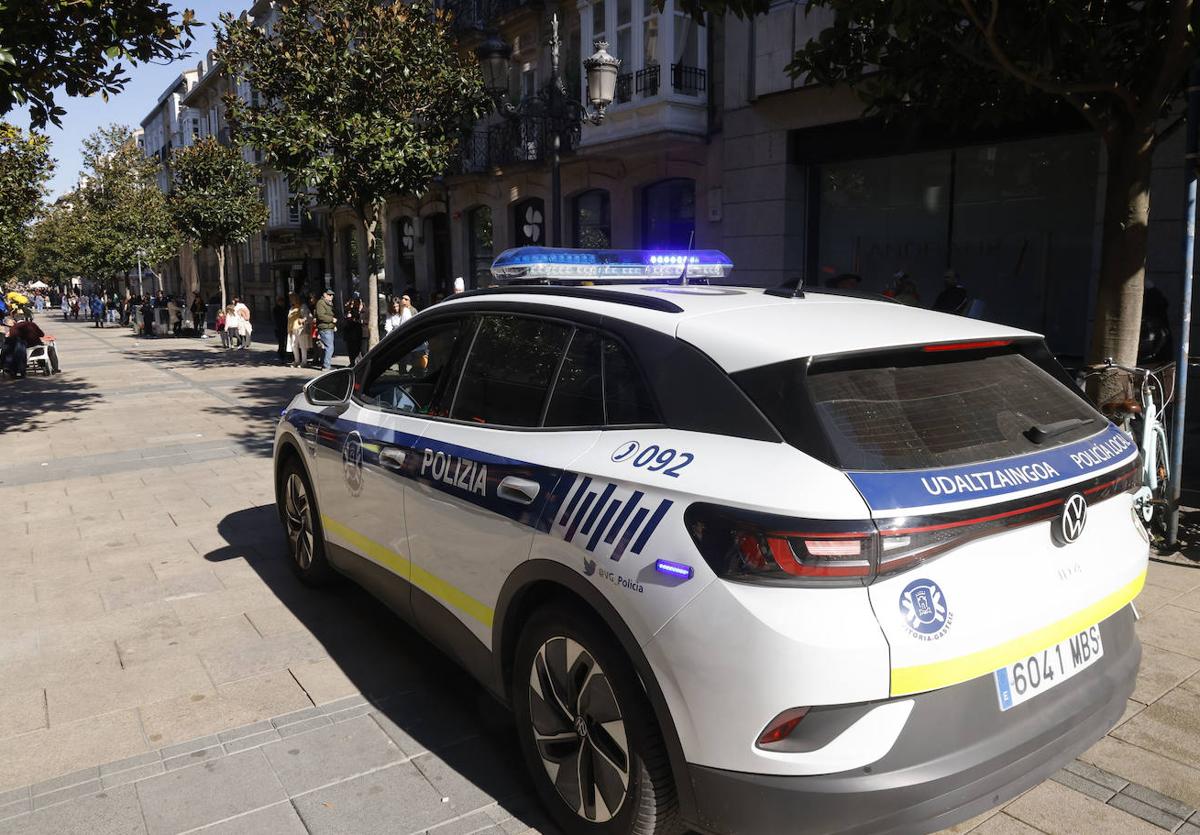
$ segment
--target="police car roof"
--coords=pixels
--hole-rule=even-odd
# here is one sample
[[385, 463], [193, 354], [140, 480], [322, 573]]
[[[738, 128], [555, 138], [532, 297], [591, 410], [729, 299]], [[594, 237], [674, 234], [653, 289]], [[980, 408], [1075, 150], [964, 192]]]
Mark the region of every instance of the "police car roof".
[[769, 294], [762, 288], [700, 285], [639, 285], [623, 284], [588, 286], [582, 294], [556, 286], [502, 287], [498, 292], [478, 291], [451, 298], [442, 304], [469, 304], [482, 301], [491, 305], [550, 304], [617, 318], [675, 336], [700, 348], [729, 373], [799, 357], [937, 343], [1032, 337], [1036, 334], [995, 324], [893, 303], [814, 291], [799, 298]]

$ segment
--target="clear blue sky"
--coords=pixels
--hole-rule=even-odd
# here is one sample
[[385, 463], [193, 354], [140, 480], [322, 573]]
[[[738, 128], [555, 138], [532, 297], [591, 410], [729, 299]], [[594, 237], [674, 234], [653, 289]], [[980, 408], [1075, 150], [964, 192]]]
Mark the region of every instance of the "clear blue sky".
[[[80, 146], [83, 139], [97, 128], [115, 123], [137, 127], [155, 104], [159, 96], [184, 69], [195, 65], [214, 44], [213, 25], [222, 11], [238, 13], [249, 6], [250, 0], [193, 0], [171, 4], [177, 9], [192, 8], [203, 25], [196, 28], [188, 57], [166, 64], [143, 64], [128, 70], [130, 80], [122, 93], [110, 97], [107, 103], [98, 95], [90, 98], [70, 98], [60, 91], [55, 102], [66, 110], [61, 129], [48, 124], [45, 131], [52, 141], [52, 154], [57, 161], [55, 173], [48, 186], [51, 199], [72, 188], [77, 180], [81, 165]], [[6, 120], [25, 128], [29, 127], [28, 111], [18, 110], [7, 115]]]

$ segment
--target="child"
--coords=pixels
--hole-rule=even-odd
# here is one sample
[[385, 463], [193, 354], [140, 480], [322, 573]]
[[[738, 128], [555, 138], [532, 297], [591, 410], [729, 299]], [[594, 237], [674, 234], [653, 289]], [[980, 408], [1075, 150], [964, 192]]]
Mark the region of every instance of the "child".
[[230, 348], [229, 334], [226, 328], [226, 314], [224, 310], [218, 310], [216, 318], [215, 327], [220, 336], [223, 347], [226, 349]]
[[227, 348], [235, 349], [241, 347], [241, 337], [242, 321], [234, 306], [228, 305], [225, 311], [225, 332], [227, 336], [226, 343]]

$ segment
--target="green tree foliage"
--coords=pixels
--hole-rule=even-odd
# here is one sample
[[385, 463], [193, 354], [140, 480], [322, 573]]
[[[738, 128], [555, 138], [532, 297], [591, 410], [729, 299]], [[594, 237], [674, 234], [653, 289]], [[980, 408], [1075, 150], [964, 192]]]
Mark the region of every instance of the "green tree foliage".
[[[1102, 3], [1072, 0], [810, 0], [805, 12], [829, 21], [816, 37], [800, 46], [788, 71], [808, 83], [851, 85], [865, 102], [868, 112], [889, 118], [912, 117], [950, 126], [1011, 123], [1071, 111], [1102, 138], [1108, 156], [1102, 231], [1101, 273], [1091, 351], [1094, 361], [1110, 355], [1127, 364], [1135, 363], [1140, 323], [1149, 213], [1151, 156], [1196, 53], [1197, 8], [1193, 0], [1118, 0]], [[768, 0], [682, 0], [691, 13], [728, 11], [741, 16], [766, 12]]]
[[158, 159], [145, 156], [128, 127], [114, 125], [94, 132], [83, 143], [84, 171], [81, 184], [70, 196], [76, 243], [74, 257], [83, 276], [104, 283], [136, 267], [139, 250], [142, 264], [152, 266], [161, 273], [161, 264], [178, 252], [180, 239], [174, 228], [165, 194], [159, 189], [158, 178], [160, 167]]
[[53, 171], [54, 163], [49, 154], [49, 141], [45, 136], [27, 133], [10, 124], [0, 122], [0, 280], [8, 278], [22, 265], [28, 226], [38, 212], [45, 190], [45, 184]]
[[225, 145], [210, 137], [201, 140], [191, 146], [175, 150], [172, 155], [173, 182], [169, 202], [177, 230], [185, 237], [196, 244], [214, 248], [217, 254], [222, 308], [226, 303], [225, 250], [227, 245], [246, 241], [265, 224], [269, 212], [262, 200], [254, 166], [245, 160], [237, 148]]
[[174, 11], [167, 0], [16, 0], [0, 3], [0, 115], [28, 103], [34, 127], [41, 128], [49, 121], [57, 125], [65, 111], [55, 103], [55, 95], [60, 89], [70, 96], [108, 95], [122, 91], [129, 78], [123, 60], [131, 65], [180, 57], [190, 44], [190, 34], [196, 23], [192, 10]]
[[[278, 18], [269, 34], [246, 20], [222, 14], [222, 30], [218, 32], [218, 56], [232, 75], [243, 79], [262, 95], [257, 107], [230, 94], [224, 99], [235, 139], [264, 151], [266, 164], [286, 174], [295, 191], [309, 190], [319, 202], [332, 208], [348, 204], [365, 231], [369, 264], [378, 264], [378, 233], [385, 196], [395, 193], [422, 194], [432, 178], [447, 172], [464, 126], [485, 113], [486, 97], [476, 64], [457, 48], [447, 12], [422, 0], [409, 3], [381, 3], [376, 0], [280, 0]], [[378, 342], [377, 274], [373, 269], [368, 275], [369, 342]]]
[[33, 279], [40, 279], [52, 284], [64, 284], [70, 278], [81, 273], [78, 257], [81, 247], [80, 235], [85, 230], [77, 213], [75, 196], [69, 193], [46, 208], [31, 227], [26, 242], [24, 272]]

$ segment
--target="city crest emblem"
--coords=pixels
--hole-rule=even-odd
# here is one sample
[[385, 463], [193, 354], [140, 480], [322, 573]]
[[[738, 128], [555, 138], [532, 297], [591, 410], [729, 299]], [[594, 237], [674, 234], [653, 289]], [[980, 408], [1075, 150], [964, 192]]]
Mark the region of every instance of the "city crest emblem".
[[363, 484], [362, 466], [363, 460], [363, 448], [361, 434], [357, 431], [351, 431], [347, 435], [342, 448], [342, 465], [344, 478], [349, 491], [352, 496], [361, 495]]
[[940, 639], [950, 628], [953, 618], [941, 589], [934, 581], [926, 579], [918, 579], [909, 584], [900, 595], [899, 608], [909, 632], [915, 638], [926, 641]]

